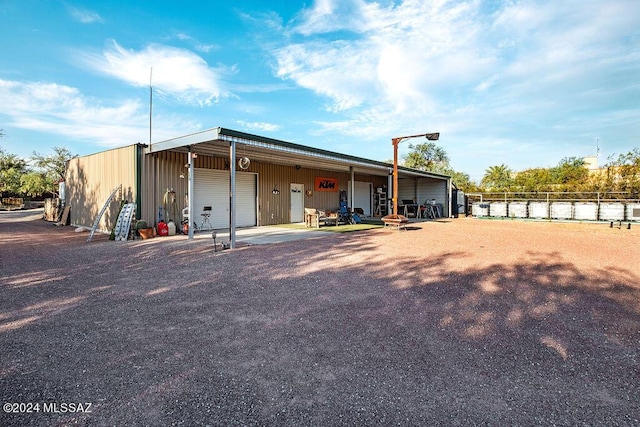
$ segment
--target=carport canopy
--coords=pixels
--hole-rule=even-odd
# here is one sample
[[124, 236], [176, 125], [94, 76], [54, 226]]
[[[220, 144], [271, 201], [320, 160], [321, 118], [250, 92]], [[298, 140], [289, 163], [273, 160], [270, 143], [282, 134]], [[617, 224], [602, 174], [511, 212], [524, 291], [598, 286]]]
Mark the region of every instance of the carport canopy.
[[[235, 247], [235, 166], [237, 153], [254, 161], [283, 165], [323, 169], [329, 171], [350, 172], [352, 185], [356, 173], [378, 176], [389, 176], [394, 168], [392, 164], [339, 153], [224, 128], [218, 127], [151, 144], [146, 149], [147, 154], [165, 151], [171, 151], [218, 157], [229, 157], [231, 179], [230, 184], [230, 234], [231, 248]], [[399, 177], [428, 178], [447, 180], [450, 188], [450, 176], [399, 167]], [[193, 167], [189, 167], [189, 194], [193, 194]], [[189, 198], [189, 211], [193, 213], [192, 198]], [[193, 238], [193, 231], [190, 227], [189, 238]], [[190, 165], [192, 156], [188, 155]]]

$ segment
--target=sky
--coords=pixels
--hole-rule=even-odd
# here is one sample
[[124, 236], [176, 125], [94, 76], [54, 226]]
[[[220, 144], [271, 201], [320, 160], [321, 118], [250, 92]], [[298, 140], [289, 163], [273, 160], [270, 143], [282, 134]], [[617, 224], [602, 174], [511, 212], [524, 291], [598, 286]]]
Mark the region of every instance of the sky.
[[[515, 170], [554, 166], [564, 158], [595, 155], [599, 149], [600, 163], [640, 146], [640, 0], [360, 0], [112, 1], [0, 0], [0, 129], [5, 130], [0, 145], [4, 151], [28, 159], [34, 151], [47, 156], [57, 145], [79, 156], [150, 140], [155, 142], [211, 128], [222, 127], [380, 161], [394, 158], [391, 138], [440, 131], [439, 145], [448, 153], [453, 168], [479, 182], [488, 167], [503, 164]], [[415, 138], [399, 144], [400, 156], [425, 139]]]

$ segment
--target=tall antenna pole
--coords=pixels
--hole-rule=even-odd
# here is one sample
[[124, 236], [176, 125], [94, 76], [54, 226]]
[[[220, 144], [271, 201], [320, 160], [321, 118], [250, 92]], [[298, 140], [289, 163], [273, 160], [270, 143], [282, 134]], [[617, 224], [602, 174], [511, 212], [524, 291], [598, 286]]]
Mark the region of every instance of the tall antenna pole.
[[151, 149], [152, 141], [152, 122], [153, 100], [152, 79], [152, 68], [151, 66], [150, 73], [150, 80], [149, 87], [150, 93], [149, 124], [149, 146]]

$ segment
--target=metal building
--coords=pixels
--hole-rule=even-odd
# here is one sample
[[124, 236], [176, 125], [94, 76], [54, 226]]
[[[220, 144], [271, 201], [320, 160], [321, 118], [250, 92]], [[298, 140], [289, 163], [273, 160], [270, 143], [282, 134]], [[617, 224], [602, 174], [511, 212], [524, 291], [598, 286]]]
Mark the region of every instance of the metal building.
[[[223, 128], [215, 128], [148, 145], [137, 144], [72, 159], [68, 164], [66, 176], [67, 200], [72, 225], [90, 227], [113, 189], [119, 186], [118, 196], [110, 204], [98, 227], [101, 232], [112, 229], [122, 199], [138, 205], [136, 216], [150, 224], [157, 224], [159, 217], [181, 223], [183, 210], [190, 207], [193, 220], [198, 221], [205, 207], [210, 207], [211, 226], [215, 229], [224, 229], [299, 222], [304, 221], [304, 208], [337, 210], [340, 191], [347, 192], [349, 206], [362, 209], [366, 215], [388, 214], [393, 165]], [[434, 201], [444, 206], [444, 215], [448, 217], [451, 192], [451, 177], [400, 167], [399, 172], [398, 200], [410, 199], [418, 203]]]

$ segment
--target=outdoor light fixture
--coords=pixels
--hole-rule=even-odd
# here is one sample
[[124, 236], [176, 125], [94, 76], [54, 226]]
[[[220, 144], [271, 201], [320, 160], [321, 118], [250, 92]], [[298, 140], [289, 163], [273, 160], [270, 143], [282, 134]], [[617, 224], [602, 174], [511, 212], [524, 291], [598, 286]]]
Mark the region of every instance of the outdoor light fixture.
[[422, 137], [426, 137], [426, 139], [432, 141], [439, 140], [439, 133], [425, 133], [427, 134], [422, 134], [407, 136], [392, 138], [392, 144], [394, 148], [394, 157], [393, 180], [393, 212], [392, 216], [397, 218], [399, 216], [398, 213], [398, 147], [399, 143], [405, 140], [413, 138]]

